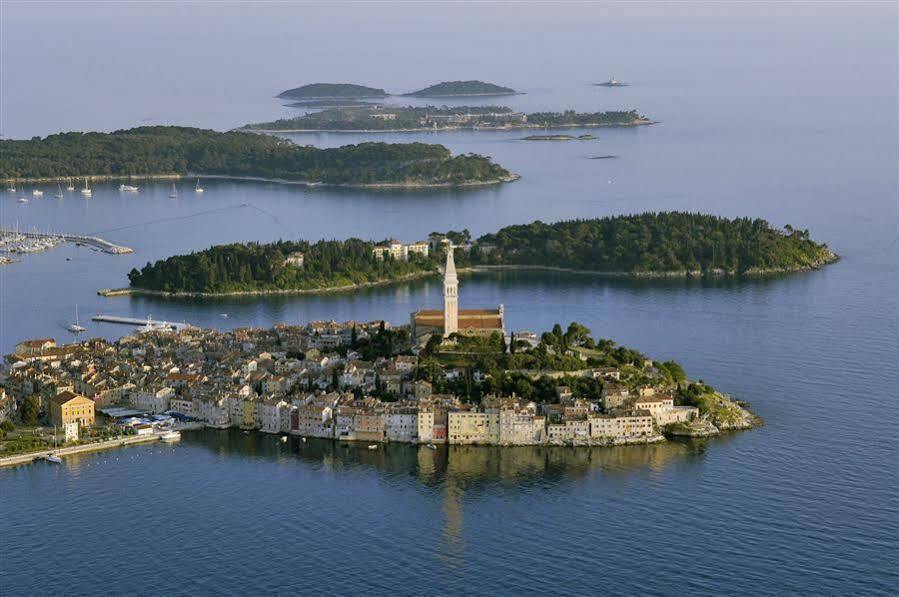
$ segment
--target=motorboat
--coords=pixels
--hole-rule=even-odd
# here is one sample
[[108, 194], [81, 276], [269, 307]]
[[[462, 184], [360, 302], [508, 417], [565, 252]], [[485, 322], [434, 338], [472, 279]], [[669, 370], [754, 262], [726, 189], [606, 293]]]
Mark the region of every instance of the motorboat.
[[280, 441], [283, 443], [287, 443], [288, 439], [287, 436], [281, 436]]
[[135, 193], [139, 191], [139, 187], [130, 185], [122, 184], [120, 184], [119, 189], [120, 192], [130, 192]]
[[159, 440], [165, 442], [170, 442], [179, 441], [181, 438], [181, 433], [176, 430], [169, 430], [159, 435]]
[[370, 450], [376, 450], [379, 448], [378, 444], [370, 444], [366, 447]]
[[19, 203], [28, 203], [29, 201], [26, 197], [22, 196], [24, 197], [20, 197], [18, 200]]
[[426, 446], [429, 449], [434, 450], [438, 449], [436, 445], [432, 443], [428, 443]]
[[43, 458], [45, 459], [45, 460], [51, 463], [57, 464], [61, 464], [63, 460], [59, 457], [53, 454], [49, 454]]
[[43, 191], [38, 189], [34, 189], [31, 194], [35, 197], [39, 197], [43, 196]]

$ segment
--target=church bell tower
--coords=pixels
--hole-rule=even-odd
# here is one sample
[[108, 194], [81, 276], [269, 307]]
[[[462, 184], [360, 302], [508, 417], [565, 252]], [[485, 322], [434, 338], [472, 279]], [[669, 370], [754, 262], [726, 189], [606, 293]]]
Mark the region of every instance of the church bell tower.
[[458, 280], [455, 267], [453, 253], [454, 249], [452, 243], [447, 243], [447, 252], [444, 276], [444, 338], [458, 331]]

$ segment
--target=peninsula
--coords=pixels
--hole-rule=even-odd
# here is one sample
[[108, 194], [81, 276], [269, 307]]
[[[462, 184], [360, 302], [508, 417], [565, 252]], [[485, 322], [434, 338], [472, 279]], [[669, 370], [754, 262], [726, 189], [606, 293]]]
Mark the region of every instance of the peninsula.
[[183, 431], [200, 427], [233, 428], [300, 438], [366, 442], [371, 450], [389, 442], [424, 444], [433, 449], [442, 444], [596, 446], [656, 443], [678, 435], [703, 436], [761, 425], [761, 420], [740, 403], [702, 382], [689, 380], [679, 363], [653, 361], [640, 352], [592, 335], [581, 323], [555, 326], [541, 335], [528, 332], [432, 335], [425, 343], [416, 342], [408, 325], [394, 326], [384, 321], [342, 323], [322, 321], [305, 324], [220, 331], [190, 327], [177, 331], [150, 330], [111, 342], [99, 338], [61, 346], [52, 338], [22, 340], [6, 358], [0, 389], [0, 466], [26, 463], [41, 457], [55, 462], [73, 452], [123, 446], [146, 441], [177, 441]]
[[514, 95], [520, 93], [513, 89], [498, 85], [477, 80], [442, 82], [411, 93], [403, 94], [409, 97], [434, 98], [490, 96]]
[[526, 113], [516, 112], [510, 108], [501, 106], [412, 107], [374, 106], [332, 108], [287, 119], [245, 125], [242, 130], [261, 132], [293, 132], [316, 131], [341, 132], [391, 132], [470, 129], [477, 130], [537, 129], [635, 126], [653, 124], [651, 120], [633, 110], [583, 113], [573, 111]]
[[354, 84], [340, 83], [314, 83], [282, 91], [277, 97], [286, 99], [303, 100], [348, 99], [383, 98], [388, 96], [387, 92], [383, 89]]
[[677, 212], [663, 212], [593, 219], [509, 226], [472, 241], [468, 232], [433, 233], [427, 240], [406, 244], [393, 239], [377, 243], [353, 238], [345, 241], [282, 241], [266, 244], [249, 243], [217, 246], [195, 253], [170, 257], [129, 272], [130, 288], [104, 291], [100, 294], [158, 294], [206, 296], [237, 294], [295, 293], [340, 291], [437, 275], [449, 242], [454, 246], [459, 266], [468, 270], [513, 269], [535, 269], [633, 277], [744, 276], [804, 271], [818, 268], [838, 258], [826, 245], [810, 240], [808, 232], [786, 227], [782, 231], [759, 219], [729, 219], [716, 216]]
[[221, 132], [187, 127], [153, 126], [103, 133], [65, 133], [27, 140], [0, 140], [0, 178], [9, 181], [65, 180], [74, 178], [155, 177], [202, 176], [206, 178], [248, 179], [312, 185], [391, 187], [457, 186], [480, 185], [511, 181], [518, 178], [486, 157], [471, 154], [453, 156], [443, 145], [417, 143], [402, 144], [368, 143], [325, 149], [297, 145], [279, 137], [241, 132]]

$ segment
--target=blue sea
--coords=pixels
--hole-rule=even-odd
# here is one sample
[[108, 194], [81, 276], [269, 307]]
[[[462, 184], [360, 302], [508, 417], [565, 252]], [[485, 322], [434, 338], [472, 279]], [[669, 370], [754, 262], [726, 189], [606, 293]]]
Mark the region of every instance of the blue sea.
[[[899, 494], [896, 389], [899, 385], [897, 49], [896, 4], [562, 4], [488, 4], [204, 5], [13, 4], [3, 6], [0, 128], [6, 138], [171, 123], [223, 129], [297, 113], [272, 97], [282, 89], [313, 81], [355, 81], [402, 93], [445, 79], [478, 78], [517, 88], [526, 94], [489, 101], [523, 110], [635, 108], [659, 123], [644, 128], [592, 130], [596, 141], [527, 143], [521, 131], [286, 135], [298, 143], [328, 147], [373, 140], [443, 143], [454, 152], [484, 153], [523, 177], [518, 182], [480, 189], [387, 192], [206, 180], [200, 197], [186, 180], [174, 201], [166, 184], [148, 183], [135, 195], [118, 193], [117, 184], [97, 184], [89, 201], [75, 193], [17, 204], [15, 195], [0, 196], [0, 224], [94, 234], [135, 249], [131, 255], [113, 256], [67, 245], [0, 268], [0, 348], [6, 353], [22, 338], [51, 336], [65, 342], [76, 305], [89, 335], [118, 338], [129, 328], [86, 321], [96, 313], [171, 320], [224, 329], [324, 319], [386, 319], [401, 325], [415, 308], [440, 305], [440, 281], [426, 280], [348, 294], [209, 300], [97, 297], [97, 289], [125, 286], [130, 268], [218, 243], [285, 238], [423, 239], [429, 232], [468, 228], [476, 236], [512, 224], [671, 209], [760, 218], [805, 229], [843, 257], [820, 271], [755, 280], [632, 281], [580, 275], [514, 272], [462, 276], [459, 290], [462, 307], [504, 306], [508, 329], [539, 331], [574, 320], [656, 359], [679, 360], [689, 373], [748, 403], [767, 422], [763, 428], [708, 440], [609, 449], [452, 447], [434, 452], [396, 444], [372, 452], [325, 442], [280, 444], [274, 438], [216, 430], [186, 434], [179, 444], [133, 447], [0, 470], [0, 594], [305, 594], [895, 594], [899, 588]], [[591, 86], [614, 75], [631, 85], [613, 89]]]

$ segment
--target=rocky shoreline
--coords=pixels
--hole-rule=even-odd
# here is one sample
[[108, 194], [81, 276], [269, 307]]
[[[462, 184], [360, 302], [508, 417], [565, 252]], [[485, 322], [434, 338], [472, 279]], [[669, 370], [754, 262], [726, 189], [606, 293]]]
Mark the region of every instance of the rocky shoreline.
[[[686, 270], [655, 272], [625, 272], [581, 270], [551, 266], [531, 265], [480, 265], [458, 268], [458, 274], [484, 273], [502, 271], [538, 271], [606, 277], [642, 279], [680, 279], [709, 277], [716, 278], [745, 276], [750, 277], [772, 276], [813, 271], [839, 260], [839, 256], [832, 252], [829, 258], [813, 266], [806, 266], [789, 269], [758, 269], [741, 273], [725, 270], [712, 270], [704, 272], [699, 270]], [[429, 277], [440, 273], [435, 270], [406, 275], [398, 278], [373, 282], [309, 289], [276, 289], [216, 292], [164, 291], [140, 288], [110, 288], [97, 290], [97, 295], [105, 297], [132, 296], [153, 296], [171, 298], [217, 298], [247, 296], [307, 295], [344, 292], [391, 285]]]

